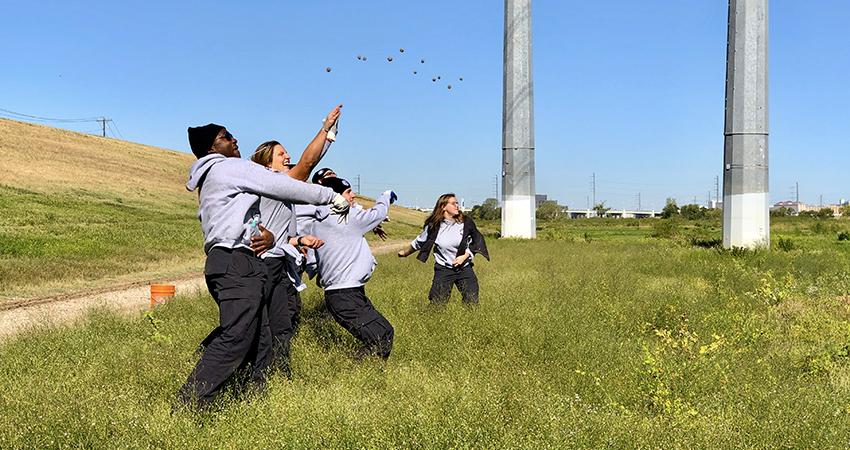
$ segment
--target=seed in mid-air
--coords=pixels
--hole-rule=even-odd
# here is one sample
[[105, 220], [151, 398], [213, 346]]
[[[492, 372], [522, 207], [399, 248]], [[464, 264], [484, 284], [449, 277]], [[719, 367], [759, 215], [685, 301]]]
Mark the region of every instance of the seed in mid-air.
[[399, 51], [400, 53], [404, 53], [405, 49], [404, 51], [404, 48], [400, 48]]
[[331, 72], [332, 68], [331, 70], [331, 67], [326, 67], [326, 72]]
[[394, 59], [390, 56], [388, 56], [387, 59], [388, 62], [392, 62], [393, 60]]

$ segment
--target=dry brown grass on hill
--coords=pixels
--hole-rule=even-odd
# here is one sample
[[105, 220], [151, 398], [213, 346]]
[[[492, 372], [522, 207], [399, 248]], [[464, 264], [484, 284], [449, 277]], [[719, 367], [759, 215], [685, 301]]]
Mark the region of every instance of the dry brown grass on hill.
[[193, 155], [149, 146], [58, 129], [45, 126], [0, 119], [0, 184], [46, 193], [79, 189], [113, 193], [126, 200], [137, 200], [148, 203], [172, 202], [177, 201], [190, 202], [195, 201], [194, 195], [186, 191], [184, 187], [189, 166], [195, 159]]

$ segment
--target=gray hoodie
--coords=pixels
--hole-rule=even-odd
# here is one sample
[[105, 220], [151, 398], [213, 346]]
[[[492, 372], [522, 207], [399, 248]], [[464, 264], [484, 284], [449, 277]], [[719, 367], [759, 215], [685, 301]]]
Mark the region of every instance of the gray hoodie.
[[315, 250], [321, 285], [327, 290], [357, 287], [364, 285], [370, 278], [377, 264], [363, 235], [372, 230], [386, 218], [389, 207], [389, 192], [381, 195], [376, 201], [375, 206], [369, 209], [351, 208], [346, 216], [331, 213], [329, 207], [319, 207], [315, 209], [311, 226], [312, 234], [324, 241], [324, 245]]
[[220, 246], [230, 248], [237, 246], [249, 246], [250, 242], [245, 239], [245, 224], [259, 209], [259, 195], [278, 200], [323, 205], [332, 203], [336, 194], [331, 189], [298, 181], [286, 176], [282, 176], [252, 162], [236, 158], [230, 158], [214, 153], [201, 158], [191, 166], [186, 189], [192, 191], [199, 188], [199, 217], [205, 240], [204, 249], [208, 253], [213, 246]]
[[[259, 208], [263, 225], [276, 236], [274, 247], [261, 255], [261, 259], [272, 258], [279, 258], [285, 261], [285, 271], [288, 278], [299, 292], [306, 289], [306, 285], [302, 282], [299, 269], [303, 261], [303, 256], [294, 246], [289, 243], [287, 237], [297, 236], [296, 219], [294, 212], [294, 205], [290, 202], [283, 202], [265, 197], [261, 197]], [[309, 205], [310, 207], [315, 208], [315, 206]]]

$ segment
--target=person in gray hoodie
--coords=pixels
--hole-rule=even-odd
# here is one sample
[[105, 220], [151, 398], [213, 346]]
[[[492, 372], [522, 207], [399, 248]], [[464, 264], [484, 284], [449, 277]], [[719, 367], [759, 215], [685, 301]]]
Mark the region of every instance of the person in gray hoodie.
[[[300, 320], [301, 301], [299, 292], [307, 287], [301, 280], [299, 269], [303, 259], [302, 252], [322, 245], [321, 241], [311, 235], [298, 235], [293, 212], [294, 204], [262, 196], [259, 206], [261, 223], [279, 238], [266, 251], [258, 254], [267, 266], [267, 280], [264, 293], [268, 311], [268, 319], [272, 342], [270, 367], [283, 373], [287, 377], [291, 376], [290, 363], [290, 344]], [[336, 105], [324, 119], [322, 127], [304, 150], [297, 164], [290, 164], [291, 158], [287, 150], [280, 142], [273, 140], [260, 144], [251, 156], [251, 161], [283, 176], [287, 176], [305, 182], [310, 173], [329, 149], [331, 142], [329, 134], [340, 117], [342, 105]], [[200, 344], [204, 350], [221, 332], [221, 328], [216, 328]]]
[[257, 386], [264, 383], [268, 365], [271, 340], [265, 309], [263, 289], [267, 276], [266, 266], [250, 248], [250, 237], [259, 232], [258, 223], [260, 196], [286, 201], [323, 205], [332, 204], [331, 210], [340, 213], [346, 212], [350, 205], [344, 197], [327, 188], [301, 182], [272, 172], [254, 163], [240, 159], [237, 141], [223, 126], [212, 124], [188, 129], [190, 146], [198, 160], [190, 168], [187, 190], [199, 190], [199, 217], [204, 238], [204, 249], [207, 256], [204, 272], [209, 291], [219, 307], [221, 333], [211, 341], [178, 394], [178, 400], [191, 407], [202, 410], [213, 401], [224, 385], [240, 368], [250, 363], [249, 381]]
[[[324, 289], [327, 309], [338, 323], [364, 344], [357, 352], [359, 358], [375, 353], [384, 359], [389, 358], [395, 333], [392, 325], [374, 306], [365, 293], [364, 285], [370, 279], [377, 264], [363, 235], [372, 230], [387, 217], [389, 205], [396, 200], [396, 194], [387, 190], [377, 199], [374, 207], [369, 209], [353, 209], [340, 213], [323, 206], [316, 208], [306, 227], [309, 233], [324, 241], [324, 245], [315, 250], [319, 282]], [[347, 181], [340, 178], [329, 178], [324, 180], [324, 185], [343, 195], [353, 206], [356, 195]]]

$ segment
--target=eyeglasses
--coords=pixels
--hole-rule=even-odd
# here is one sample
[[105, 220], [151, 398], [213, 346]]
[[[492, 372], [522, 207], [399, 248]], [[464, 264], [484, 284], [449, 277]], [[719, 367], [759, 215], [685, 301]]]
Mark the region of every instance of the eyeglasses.
[[221, 138], [225, 140], [232, 141], [234, 140], [234, 138], [232, 134], [229, 131], [225, 130], [223, 135], [219, 136]]

